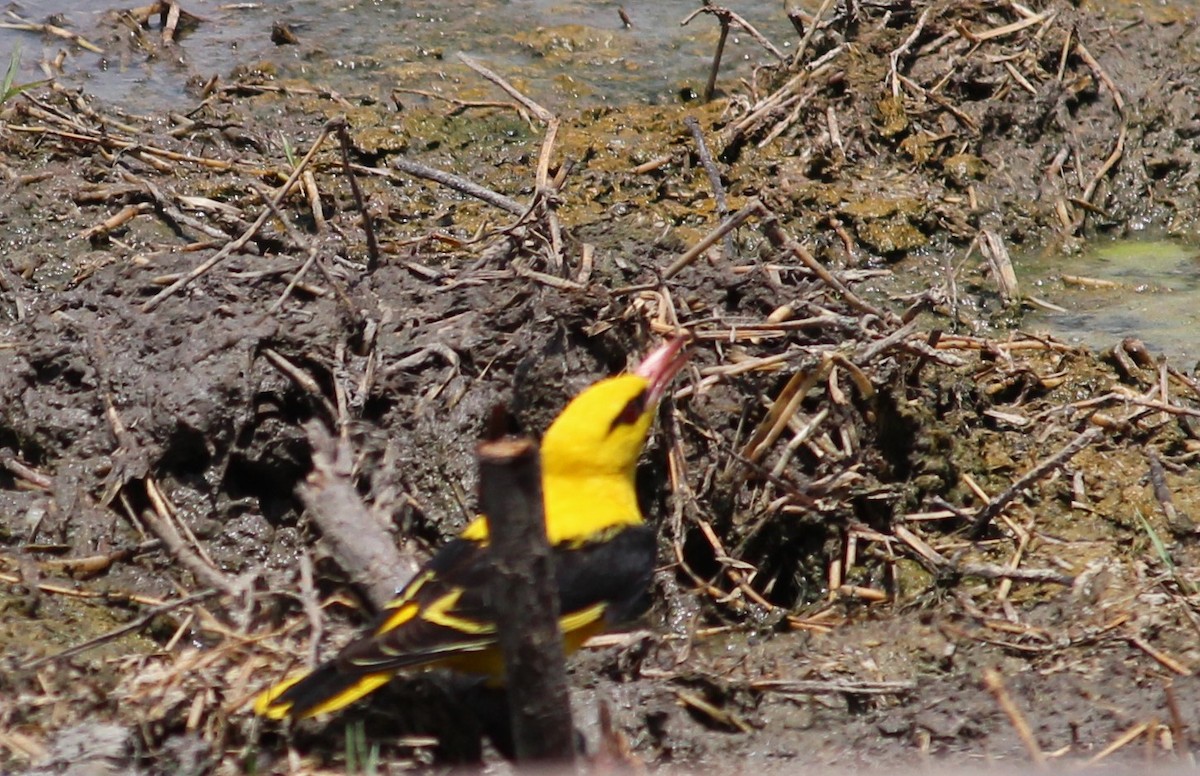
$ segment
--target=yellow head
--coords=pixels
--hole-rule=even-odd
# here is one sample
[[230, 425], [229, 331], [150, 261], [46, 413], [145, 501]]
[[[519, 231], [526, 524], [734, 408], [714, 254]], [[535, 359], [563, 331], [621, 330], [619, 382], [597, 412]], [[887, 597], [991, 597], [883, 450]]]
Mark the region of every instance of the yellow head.
[[[642, 522], [634, 484], [635, 468], [653, 420], [654, 411], [670, 381], [686, 361], [685, 338], [679, 337], [657, 348], [633, 373], [604, 379], [587, 388], [566, 406], [543, 436], [540, 452], [547, 538], [552, 543], [590, 537], [608, 528]], [[487, 521], [480, 516], [460, 534], [464, 539], [481, 540], [487, 537]]]
[[635, 466], [652, 424], [655, 409], [667, 386], [686, 361], [686, 337], [676, 337], [649, 354], [633, 373], [605, 379], [595, 383], [570, 402], [545, 433], [541, 446], [541, 454], [544, 476], [605, 476], [624, 475], [632, 482]]
[[606, 528], [642, 522], [634, 484], [636, 463], [647, 438], [657, 405], [670, 381], [687, 360], [683, 349], [687, 339], [676, 338], [651, 353], [633, 373], [600, 380], [581, 393], [563, 410], [544, 435], [540, 448], [547, 531], [551, 543], [589, 536]]
[[602, 380], [589, 387], [568, 404], [546, 432], [541, 443], [541, 457], [544, 476], [601, 476], [624, 475], [631, 477], [652, 423], [654, 405], [649, 403], [649, 381], [638, 374], [626, 374]]

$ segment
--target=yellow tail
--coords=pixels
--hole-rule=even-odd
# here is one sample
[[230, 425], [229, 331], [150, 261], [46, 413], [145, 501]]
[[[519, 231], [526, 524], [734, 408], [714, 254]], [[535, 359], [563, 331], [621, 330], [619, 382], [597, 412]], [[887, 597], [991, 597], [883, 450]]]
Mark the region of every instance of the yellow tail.
[[340, 670], [335, 662], [320, 667], [312, 672], [293, 675], [263, 692], [255, 701], [254, 710], [257, 715], [276, 720], [305, 718], [335, 711], [348, 705], [385, 685], [394, 673], [390, 671], [366, 674], [349, 674]]

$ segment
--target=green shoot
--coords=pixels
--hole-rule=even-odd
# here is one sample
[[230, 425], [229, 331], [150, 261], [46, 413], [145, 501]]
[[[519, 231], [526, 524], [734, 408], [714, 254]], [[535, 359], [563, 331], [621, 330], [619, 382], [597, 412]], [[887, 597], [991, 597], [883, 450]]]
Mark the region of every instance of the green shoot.
[[49, 83], [49, 79], [21, 84], [14, 84], [19, 70], [21, 53], [20, 48], [16, 46], [10, 54], [9, 63], [3, 79], [2, 88], [0, 88], [0, 104], [6, 103], [10, 99], [29, 89]]

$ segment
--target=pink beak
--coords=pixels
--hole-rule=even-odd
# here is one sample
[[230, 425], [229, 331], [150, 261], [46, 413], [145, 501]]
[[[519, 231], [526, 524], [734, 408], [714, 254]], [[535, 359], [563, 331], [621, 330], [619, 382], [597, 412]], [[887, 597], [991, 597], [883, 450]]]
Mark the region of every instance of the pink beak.
[[648, 354], [635, 371], [637, 375], [647, 380], [649, 384], [647, 398], [647, 407], [654, 407], [662, 397], [669, 383], [687, 362], [689, 356], [686, 347], [690, 340], [690, 336], [682, 335], [673, 338]]

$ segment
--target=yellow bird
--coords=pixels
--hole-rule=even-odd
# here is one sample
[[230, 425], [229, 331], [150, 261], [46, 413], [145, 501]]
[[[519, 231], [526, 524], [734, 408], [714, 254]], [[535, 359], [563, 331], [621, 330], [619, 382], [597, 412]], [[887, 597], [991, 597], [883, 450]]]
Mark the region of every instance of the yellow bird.
[[[568, 654], [605, 627], [637, 613], [644, 604], [656, 557], [655, 532], [644, 523], [635, 492], [635, 467], [653, 420], [654, 412], [669, 382], [686, 362], [685, 337], [677, 337], [652, 352], [634, 372], [598, 381], [571, 401], [546, 432], [540, 445], [546, 530], [554, 558], [565, 647]], [[487, 522], [481, 515], [441, 549], [385, 608], [375, 626], [314, 671], [286, 679], [259, 695], [253, 710], [270, 719], [304, 718], [335, 711], [384, 686], [399, 669], [443, 668], [502, 679], [503, 671], [494, 618], [486, 593], [491, 575]]]

